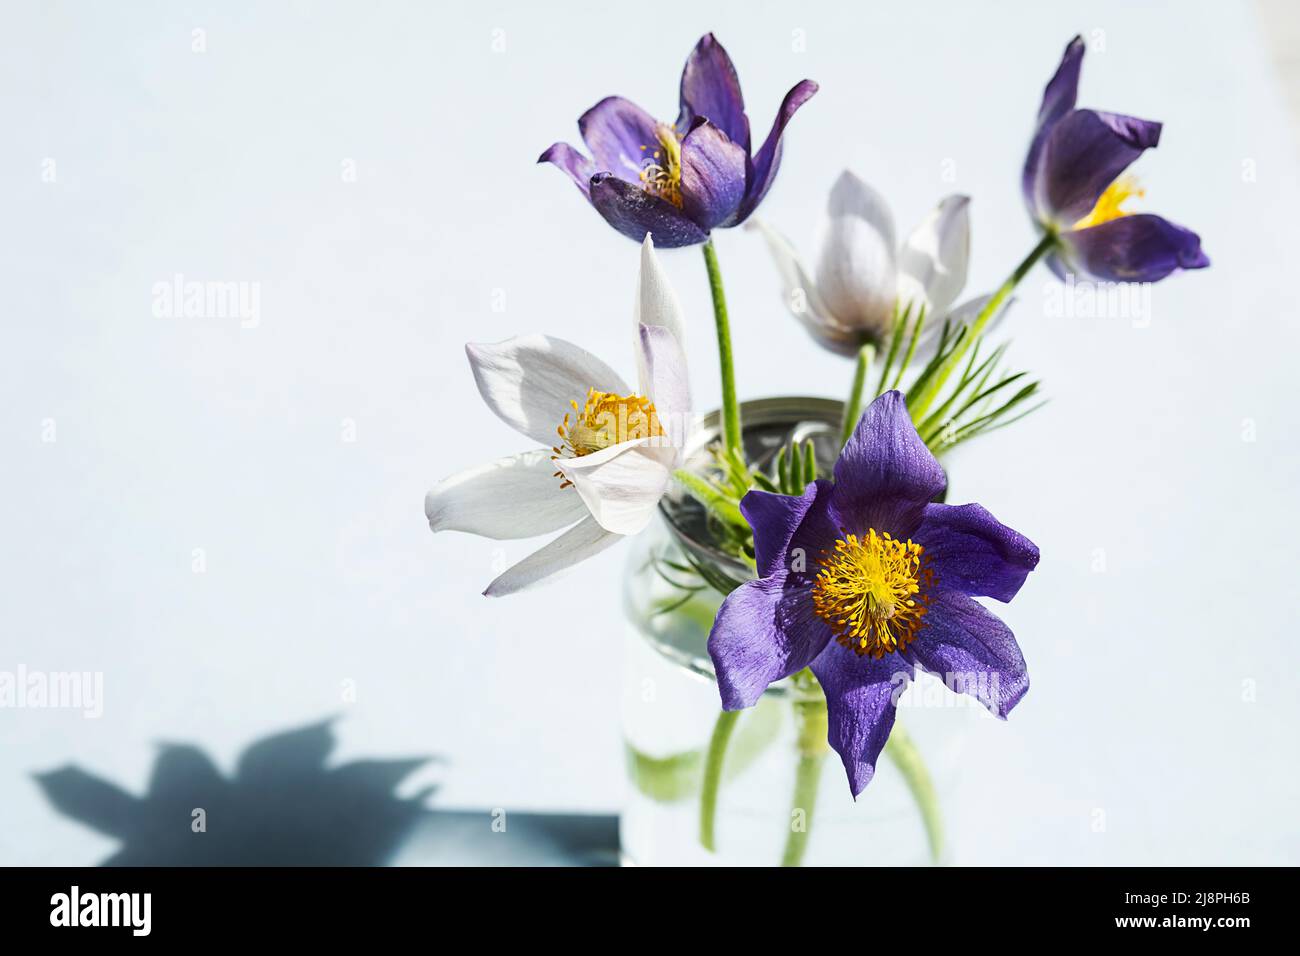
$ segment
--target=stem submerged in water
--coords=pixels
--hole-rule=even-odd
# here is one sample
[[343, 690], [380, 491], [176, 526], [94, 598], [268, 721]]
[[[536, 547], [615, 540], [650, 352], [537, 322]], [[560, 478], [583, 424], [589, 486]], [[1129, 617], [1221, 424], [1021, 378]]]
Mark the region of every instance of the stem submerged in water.
[[715, 325], [719, 356], [722, 397], [722, 432], [724, 449], [739, 456], [742, 450], [740, 417], [736, 394], [734, 364], [727, 308], [721, 274], [714, 246], [711, 238], [702, 245], [708, 275], [715, 316]]
[[701, 789], [700, 818], [700, 841], [703, 847], [711, 852], [716, 851], [715, 824], [718, 795], [726, 750], [740, 712], [723, 710], [719, 715], [712, 733], [707, 753]]
[[828, 750], [827, 737], [827, 712], [825, 700], [818, 694], [817, 698], [795, 701], [797, 744], [799, 757], [796, 769], [796, 779], [789, 824], [790, 830], [786, 840], [781, 863], [782, 867], [799, 867], [805, 854], [812, 825], [824, 758]]
[[916, 746], [901, 724], [896, 720], [884, 750], [902, 774], [921, 814], [927, 836], [932, 862], [939, 863], [944, 845], [943, 830], [937, 795], [932, 780]]

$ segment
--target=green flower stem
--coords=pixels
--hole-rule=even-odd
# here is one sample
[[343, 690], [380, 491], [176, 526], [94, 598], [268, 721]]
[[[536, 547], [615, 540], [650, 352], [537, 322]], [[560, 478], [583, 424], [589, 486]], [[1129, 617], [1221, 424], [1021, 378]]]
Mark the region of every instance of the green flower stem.
[[729, 741], [741, 711], [723, 711], [719, 714], [714, 727], [707, 752], [701, 789], [700, 816], [700, 841], [703, 847], [711, 852], [716, 851], [715, 826], [718, 794], [722, 776], [723, 763]]
[[815, 699], [797, 700], [794, 705], [797, 723], [797, 745], [799, 755], [789, 828], [781, 863], [782, 867], [798, 867], [802, 863], [811, 830], [824, 759], [828, 750], [827, 736], [828, 726], [826, 701], [819, 693]]
[[685, 469], [676, 469], [673, 473], [673, 477], [694, 497], [721, 518], [742, 528], [749, 528], [736, 502], [728, 497], [706, 480]]
[[907, 396], [908, 407], [914, 421], [921, 420], [966, 352], [979, 337], [991, 319], [998, 311], [1007, 298], [1040, 259], [1057, 244], [1057, 236], [1049, 231], [1017, 267], [978, 314], [962, 339], [944, 360], [942, 365], [931, 374], [919, 392]]
[[711, 238], [702, 245], [715, 314], [716, 335], [718, 344], [722, 395], [722, 431], [724, 448], [738, 457], [742, 452], [740, 415], [736, 394], [734, 364], [727, 308], [721, 274], [714, 246]]
[[900, 771], [920, 811], [927, 836], [932, 861], [937, 863], [941, 858], [944, 842], [942, 821], [934, 785], [917, 748], [900, 723], [896, 721], [886, 744], [885, 752]]
[[875, 352], [875, 344], [869, 343], [862, 346], [858, 352], [853, 383], [848, 401], [845, 406], [841, 434], [840, 447], [845, 444], [851, 436], [861, 414], [862, 404], [867, 374]]

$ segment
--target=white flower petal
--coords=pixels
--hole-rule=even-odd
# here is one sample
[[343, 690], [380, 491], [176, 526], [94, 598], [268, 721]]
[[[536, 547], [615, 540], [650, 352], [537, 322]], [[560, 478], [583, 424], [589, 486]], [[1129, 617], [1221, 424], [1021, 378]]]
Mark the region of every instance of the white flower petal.
[[515, 593], [548, 579], [586, 559], [595, 555], [621, 540], [622, 536], [605, 531], [592, 517], [587, 517], [558, 537], [513, 566], [493, 581], [484, 592], [485, 596], [497, 597]]
[[550, 445], [556, 442], [556, 430], [573, 400], [581, 404], [589, 388], [621, 394], [628, 394], [628, 386], [608, 365], [587, 351], [562, 339], [535, 334], [517, 337], [493, 344], [468, 343], [466, 349], [479, 391], [487, 405], [506, 423], [534, 441]]
[[619, 444], [590, 455], [560, 460], [556, 462], [564, 475], [574, 486], [594, 518], [605, 530], [622, 535], [636, 534], [646, 527], [668, 485], [677, 450], [666, 444], [657, 444], [647, 438]]
[[635, 313], [635, 327], [642, 325], [662, 326], [670, 329], [679, 340], [683, 339], [682, 311], [676, 295], [656, 257], [651, 236], [648, 232], [642, 245], [638, 281], [638, 292]]
[[954, 195], [944, 198], [920, 226], [909, 237], [898, 254], [898, 292], [901, 303], [927, 304], [927, 322], [945, 316], [964, 286], [967, 276], [970, 245], [969, 197]]
[[756, 229], [763, 237], [783, 282], [786, 305], [795, 316], [806, 325], [811, 321], [821, 324], [837, 326], [827, 307], [822, 301], [814, 280], [793, 246], [783, 235], [755, 216], [746, 225], [746, 229]]
[[882, 197], [852, 173], [844, 171], [832, 189], [828, 203], [829, 218], [816, 271], [817, 289], [828, 310], [842, 326], [866, 331], [882, 340], [890, 329], [897, 294], [896, 241], [892, 217]]
[[667, 327], [640, 325], [641, 360], [646, 372], [642, 385], [643, 392], [654, 404], [661, 427], [680, 456], [688, 440], [693, 421], [690, 388], [685, 354], [680, 341]]
[[561, 488], [561, 479], [555, 476], [557, 468], [549, 449], [538, 449], [494, 461], [447, 478], [427, 493], [425, 501], [425, 514], [433, 531], [458, 530], [495, 539], [524, 538], [552, 532], [572, 524], [589, 514], [587, 508], [571, 490]]
[[661, 326], [670, 329], [678, 341], [684, 341], [681, 309], [675, 293], [662, 269], [655, 254], [651, 236], [648, 232], [642, 244], [638, 278], [637, 298], [634, 307], [634, 318], [635, 348], [640, 394], [647, 394], [649, 378], [639, 329], [644, 325]]

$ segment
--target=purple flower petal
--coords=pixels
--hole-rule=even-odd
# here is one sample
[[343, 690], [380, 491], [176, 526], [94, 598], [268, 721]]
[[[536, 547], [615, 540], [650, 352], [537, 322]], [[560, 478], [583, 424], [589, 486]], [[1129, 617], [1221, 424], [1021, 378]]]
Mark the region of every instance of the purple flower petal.
[[1056, 123], [1047, 138], [1040, 156], [1034, 200], [1039, 215], [1067, 228], [1091, 212], [1101, 194], [1144, 150], [1157, 146], [1162, 124], [1132, 117], [1087, 110], [1075, 110]]
[[593, 205], [609, 224], [624, 235], [641, 243], [649, 232], [657, 248], [672, 248], [701, 243], [708, 239], [708, 232], [702, 229], [680, 210], [666, 200], [645, 191], [640, 186], [606, 173], [597, 173], [591, 180], [590, 198]]
[[786, 574], [780, 574], [745, 583], [726, 598], [716, 617], [708, 641], [708, 650], [716, 671], [723, 709], [734, 710], [754, 705], [770, 684], [789, 676], [809, 665], [831, 639], [831, 631], [814, 613], [808, 588], [785, 588]]
[[897, 699], [912, 676], [912, 666], [898, 654], [888, 654], [879, 660], [865, 655], [860, 656], [833, 641], [810, 665], [825, 693], [828, 710], [828, 743], [840, 755], [847, 774], [852, 795], [856, 798], [872, 779], [877, 759], [887, 740], [894, 724]]
[[1081, 36], [1076, 36], [1067, 46], [1057, 70], [1046, 87], [1038, 115], [1035, 133], [1028, 152], [1022, 178], [1023, 194], [1032, 214], [1037, 215], [1034, 198], [1041, 151], [1044, 143], [1053, 126], [1076, 106], [1078, 84], [1085, 47]]
[[551, 163], [567, 173], [584, 195], [589, 198], [589, 180], [596, 171], [592, 161], [567, 143], [557, 142], [541, 154], [537, 163]]
[[681, 145], [681, 195], [684, 212], [702, 228], [710, 229], [732, 216], [742, 200], [745, 192], [745, 169], [747, 158], [745, 151], [729, 139], [725, 133], [707, 121], [701, 120], [684, 138]]
[[691, 128], [697, 118], [702, 117], [719, 129], [748, 156], [750, 145], [750, 132], [739, 81], [734, 65], [723, 47], [710, 32], [701, 38], [687, 60], [681, 77], [679, 131], [684, 132]]
[[813, 80], [802, 80], [788, 92], [779, 109], [772, 128], [762, 146], [752, 159], [747, 178], [746, 196], [733, 220], [725, 225], [734, 225], [744, 221], [762, 201], [775, 178], [780, 163], [781, 151], [781, 137], [786, 126], [799, 108], [817, 92], [818, 86]]
[[740, 510], [753, 530], [757, 574], [763, 579], [791, 569], [787, 566], [787, 554], [791, 540], [819, 495], [826, 497], [830, 491], [830, 483], [823, 480], [808, 485], [802, 496], [790, 496], [755, 490], [748, 492], [740, 503]]
[[947, 590], [941, 586], [931, 593], [931, 604], [913, 643], [903, 652], [925, 670], [942, 678], [950, 689], [976, 697], [997, 716], [1003, 719], [1027, 692], [1029, 684], [1025, 661], [1012, 632], [1000, 619], [973, 599], [955, 591]]
[[641, 171], [647, 152], [658, 148], [657, 121], [637, 105], [622, 97], [606, 97], [580, 117], [577, 123], [582, 137], [593, 158], [596, 172], [609, 172], [630, 183], [639, 183]]
[[1008, 603], [1021, 588], [1029, 572], [1035, 568], [1039, 560], [1039, 549], [1028, 539], [997, 521], [988, 511], [978, 504], [955, 506], [933, 503], [926, 506], [921, 525], [912, 537], [915, 542], [922, 545], [940, 587], [973, 596], [988, 596]]
[[834, 467], [835, 486], [831, 501], [832, 511], [849, 532], [860, 533], [870, 528], [902, 538], [912, 537], [927, 504], [946, 488], [946, 477], [942, 468], [916, 432], [901, 393], [895, 390], [880, 396], [868, 406]]
[[1045, 88], [1037, 119], [1037, 124], [1039, 128], [1053, 124], [1075, 108], [1080, 74], [1085, 48], [1085, 43], [1080, 35], [1076, 35], [1067, 45], [1057, 70]]
[[1067, 258], [1067, 268], [1074, 267], [1087, 276], [1102, 281], [1133, 282], [1155, 282], [1178, 270], [1203, 268], [1209, 266], [1209, 259], [1201, 249], [1200, 237], [1192, 231], [1152, 214], [1133, 214], [1084, 229], [1062, 233], [1061, 238]]

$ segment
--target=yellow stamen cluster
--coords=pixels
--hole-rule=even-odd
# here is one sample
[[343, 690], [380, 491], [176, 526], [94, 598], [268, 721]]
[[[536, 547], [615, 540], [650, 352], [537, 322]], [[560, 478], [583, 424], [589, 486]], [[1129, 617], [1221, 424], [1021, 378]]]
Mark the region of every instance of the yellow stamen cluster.
[[1121, 207], [1126, 201], [1135, 196], [1140, 198], [1145, 195], [1136, 178], [1129, 175], [1123, 175], [1118, 178], [1102, 193], [1090, 213], [1077, 221], [1072, 228], [1081, 229], [1102, 224], [1132, 213]]
[[[664, 435], [654, 404], [649, 399], [635, 394], [624, 396], [589, 388], [583, 407], [571, 400], [572, 412], [566, 412], [563, 420], [556, 430], [561, 442], [553, 448], [552, 460], [581, 457], [626, 441]], [[567, 479], [561, 482], [561, 488], [571, 486]], [[562, 472], [557, 471], [554, 476], [563, 478]]]
[[813, 587], [812, 597], [815, 614], [828, 624], [840, 644], [860, 655], [870, 654], [877, 659], [905, 647], [914, 639], [926, 613], [929, 597], [924, 591], [933, 586], [934, 576], [925, 559], [923, 547], [911, 541], [901, 541], [870, 528], [863, 536], [848, 534], [836, 541], [833, 550], [823, 553]]
[[665, 124], [659, 124], [656, 128], [657, 147], [651, 151], [649, 146], [643, 145], [639, 148], [648, 154], [642, 165], [639, 177], [646, 191], [666, 200], [680, 209], [683, 204], [681, 192], [681, 153], [680, 140], [674, 128]]

